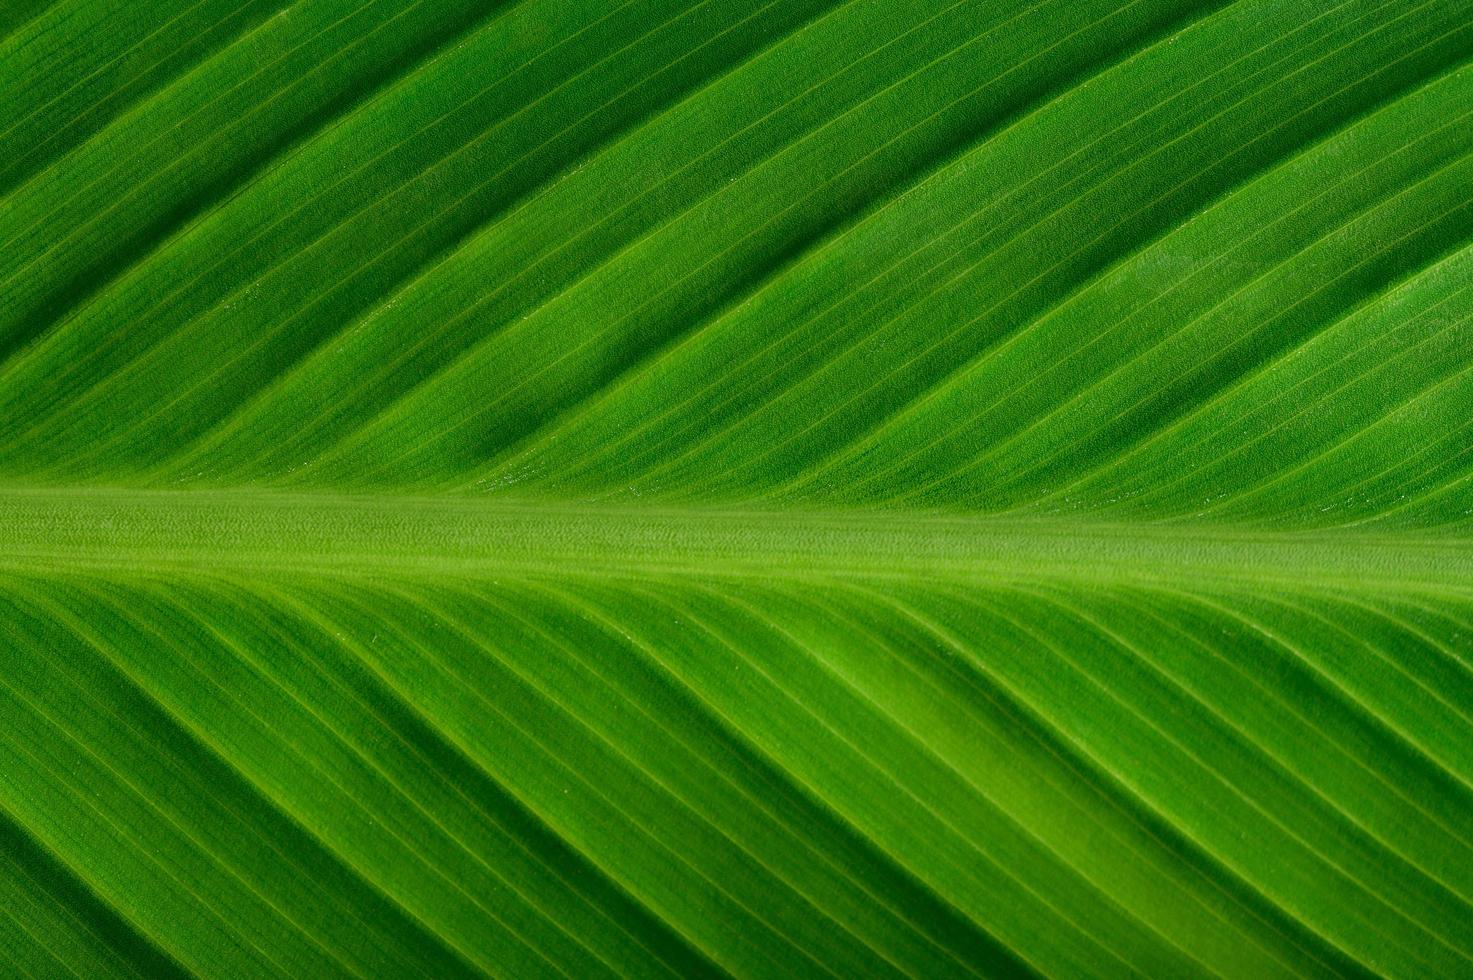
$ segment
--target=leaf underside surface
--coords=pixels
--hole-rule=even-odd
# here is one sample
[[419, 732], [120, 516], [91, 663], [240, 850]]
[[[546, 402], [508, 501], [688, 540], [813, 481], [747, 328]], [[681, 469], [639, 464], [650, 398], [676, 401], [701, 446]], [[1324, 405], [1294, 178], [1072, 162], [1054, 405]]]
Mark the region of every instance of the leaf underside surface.
[[447, 977], [1473, 976], [1473, 5], [1454, 0], [0, 0], [0, 976]]

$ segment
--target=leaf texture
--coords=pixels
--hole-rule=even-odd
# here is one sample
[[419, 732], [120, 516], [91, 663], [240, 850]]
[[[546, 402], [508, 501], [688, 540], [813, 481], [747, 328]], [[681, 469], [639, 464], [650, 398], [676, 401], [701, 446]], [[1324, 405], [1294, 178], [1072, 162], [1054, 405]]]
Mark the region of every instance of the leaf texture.
[[1473, 13], [1466, 0], [632, 0], [603, 4], [544, 0], [16, 0], [0, 9], [0, 974], [23, 976], [1469, 977], [1473, 967]]

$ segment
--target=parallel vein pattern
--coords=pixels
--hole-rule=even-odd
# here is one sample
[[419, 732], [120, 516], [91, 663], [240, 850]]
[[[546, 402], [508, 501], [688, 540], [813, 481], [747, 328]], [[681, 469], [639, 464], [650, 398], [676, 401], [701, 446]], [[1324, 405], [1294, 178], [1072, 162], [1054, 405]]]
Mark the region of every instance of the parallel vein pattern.
[[0, 7], [0, 974], [25, 976], [1454, 977], [1473, 975], [1473, 14], [1467, 0], [407, 0], [20, 0]]

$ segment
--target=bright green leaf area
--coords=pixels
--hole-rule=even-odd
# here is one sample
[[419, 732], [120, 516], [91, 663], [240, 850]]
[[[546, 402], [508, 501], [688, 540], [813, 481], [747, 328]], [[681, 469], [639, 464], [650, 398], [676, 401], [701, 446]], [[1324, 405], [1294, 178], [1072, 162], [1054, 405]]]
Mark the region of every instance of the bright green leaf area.
[[1473, 5], [1452, 0], [0, 0], [0, 977], [1175, 977], [1473, 977]]

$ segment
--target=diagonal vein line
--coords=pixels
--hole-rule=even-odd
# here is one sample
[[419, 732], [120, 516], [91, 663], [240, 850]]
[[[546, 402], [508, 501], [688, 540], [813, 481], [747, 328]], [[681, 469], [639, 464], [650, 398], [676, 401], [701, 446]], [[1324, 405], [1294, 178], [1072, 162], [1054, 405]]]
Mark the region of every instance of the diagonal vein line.
[[[963, 598], [954, 594], [955, 599], [986, 607], [992, 615], [1008, 623], [1030, 638], [1032, 642], [1050, 651], [1063, 662], [1070, 664], [1094, 687], [1165, 742], [1194, 762], [1258, 815], [1297, 843], [1312, 857], [1323, 864], [1333, 873], [1359, 889], [1394, 918], [1399, 918], [1467, 961], [1468, 956], [1425, 927], [1411, 919], [1362, 881], [1344, 869], [1342, 863], [1325, 854], [1250, 797], [1221, 777], [1195, 753], [1120, 697], [1090, 673], [1082, 668], [1056, 643], [1040, 634], [1032, 627], [1021, 622], [994, 603], [975, 596]], [[1410, 959], [1419, 959], [1418, 953], [1404, 946], [1398, 946]], [[1324, 936], [1333, 945], [1340, 945], [1334, 939]]]
[[[1175, 100], [1233, 66], [1234, 61], [1151, 106], [1031, 177], [996, 203], [976, 213], [966, 214], [933, 235], [931, 239], [887, 263], [864, 283], [851, 286], [833, 300], [805, 318], [804, 323], [816, 321], [834, 311], [854, 293], [867, 289], [940, 240], [963, 228], [977, 225], [992, 209], [1012, 201], [1044, 177], [1060, 169], [1125, 127]], [[613, 449], [605, 450], [605, 454], [616, 451], [618, 447], [637, 439], [653, 424], [705, 400], [707, 393], [721, 386], [727, 374], [738, 375], [780, 344], [780, 338], [762, 345], [739, 363], [665, 410], [642, 419], [621, 436]], [[846, 233], [874, 224], [893, 208], [901, 207], [910, 195], [917, 193], [937, 178], [942, 171], [935, 171], [926, 175], [855, 223]], [[781, 277], [767, 280], [757, 292], [772, 290], [780, 282], [828, 254], [836, 253], [843, 243], [844, 235], [835, 235], [795, 261]], [[736, 304], [681, 340], [663, 357], [671, 357], [717, 329], [742, 307]], [[1033, 117], [1041, 108], [1025, 114], [994, 133], [984, 135], [958, 158], [982, 151]], [[947, 253], [918, 274], [917, 279], [936, 269], [960, 252], [959, 247]], [[574, 420], [563, 416], [551, 431], [541, 437], [543, 442], [549, 441]], [[1050, 100], [1045, 106], [1059, 102], [1087, 84], [1098, 73]], [[1122, 66], [1158, 47], [1159, 41], [1134, 53], [1119, 62]], [[613, 384], [602, 395], [606, 400], [618, 394], [624, 385]], [[1063, 185], [1068, 187], [1087, 179], [1088, 171], [1082, 171]], [[542, 443], [533, 443], [522, 450], [524, 454], [534, 451]], [[1265, 44], [1239, 59], [1250, 57], [1269, 46]], [[1061, 208], [1050, 212], [1045, 220], [1062, 212]], [[584, 463], [580, 469], [586, 469], [592, 464]]]
[[[670, 669], [658, 652], [649, 642], [633, 634], [593, 606], [588, 599], [565, 589], [557, 589], [548, 582], [535, 585], [539, 592], [574, 609], [610, 637], [618, 637], [635, 648], [662, 677], [685, 693], [700, 713], [712, 721], [726, 738], [740, 746], [744, 754], [758, 761], [746, 763], [751, 772], [759, 766], [799, 792], [805, 804], [818, 810], [823, 819], [835, 821], [848, 832], [854, 834], [895, 869], [944, 906], [960, 915], [964, 914], [930, 886], [909, 867], [881, 847], [875, 839], [826, 802], [816, 788], [756, 742], [746, 731], [691, 684]], [[877, 902], [889, 905], [885, 896], [875, 893], [856, 875], [834, 862], [821, 850], [817, 849], [793, 829], [792, 834], [814, 858], [829, 865]], [[904, 920], [918, 935], [951, 958], [966, 972], [975, 973], [974, 967], [956, 958], [956, 954], [919, 929], [920, 922], [908, 917]], [[776, 820], [781, 819], [778, 813], [755, 796], [750, 801]], [[968, 923], [990, 942], [995, 940], [968, 918]], [[657, 719], [651, 718], [673, 736], [674, 732]], [[906, 910], [901, 907], [894, 910], [904, 917]], [[503, 613], [514, 615], [508, 608], [501, 606]]]
[[[183, 717], [136, 674], [108, 650], [107, 644], [67, 610], [33, 591], [31, 599], [96, 651], [132, 689], [154, 706], [168, 721], [211, 757], [241, 779], [257, 798], [310, 840], [356, 880], [381, 897], [422, 930], [427, 937], [467, 964], [476, 961], [470, 954], [376, 883], [338, 849], [321, 836], [284, 801], [232, 759], [228, 751], [194, 723]], [[174, 640], [137, 616], [124, 601], [105, 596], [103, 587], [94, 584], [84, 587], [94, 599], [155, 638], [162, 647], [179, 650]], [[261, 668], [212, 626], [184, 607], [172, 604], [175, 612], [194, 621], [232, 654], [259, 672]], [[285, 861], [286, 855], [275, 842], [262, 835], [261, 841]], [[120, 724], [142, 735], [131, 722], [103, 706]], [[307, 928], [293, 923], [314, 945], [321, 942]], [[345, 913], [367, 926], [368, 922], [351, 906]], [[225, 803], [207, 789], [206, 793], [223, 807]], [[339, 953], [320, 946], [331, 957], [338, 959]], [[342, 962], [344, 968], [355, 974], [359, 972]], [[250, 826], [250, 822], [242, 818], [241, 826]]]
[[[710, 951], [703, 948], [596, 863], [574, 842], [564, 836], [514, 790], [497, 779], [443, 727], [383, 673], [371, 655], [350, 635], [341, 641], [371, 673], [376, 684], [403, 709], [416, 718], [466, 765], [515, 802], [524, 816], [578, 858], [586, 872], [594, 874], [656, 922], [666, 927], [696, 954], [708, 962], [712, 970], [719, 969]], [[658, 954], [616, 917], [580, 889], [576, 877], [563, 875], [545, 858], [538, 854], [507, 826], [507, 837], [530, 860], [541, 866], [549, 876], [560, 879], [596, 914], [654, 956]], [[446, 626], [446, 617], [425, 605], [406, 590], [390, 588], [379, 582], [370, 593], [340, 599], [359, 612], [370, 612], [368, 604], [389, 595]], [[385, 620], [382, 626], [408, 644], [418, 645], [407, 632], [395, 623]], [[459, 788], [454, 789], [465, 801], [501, 826], [505, 824]], [[461, 639], [481, 650], [487, 649], [458, 628]], [[404, 745], [428, 765], [429, 761], [405, 738]], [[297, 608], [306, 614], [306, 607], [299, 603]], [[320, 628], [330, 628], [323, 619]], [[553, 910], [544, 910], [551, 919]]]

